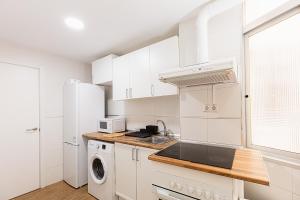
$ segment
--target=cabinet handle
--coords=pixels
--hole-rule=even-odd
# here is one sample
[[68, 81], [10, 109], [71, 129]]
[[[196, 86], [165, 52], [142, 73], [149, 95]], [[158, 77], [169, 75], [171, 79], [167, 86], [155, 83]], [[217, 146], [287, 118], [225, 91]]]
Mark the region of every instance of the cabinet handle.
[[126, 88], [126, 98], [128, 98], [128, 88]]
[[136, 161], [139, 161], [138, 150], [137, 148], [136, 151]]
[[132, 97], [132, 88], [129, 88], [129, 95], [131, 99]]
[[151, 96], [154, 96], [154, 86], [155, 85], [151, 84]]
[[135, 160], [134, 155], [134, 153], [135, 149], [133, 147], [132, 149], [132, 160], [134, 161]]

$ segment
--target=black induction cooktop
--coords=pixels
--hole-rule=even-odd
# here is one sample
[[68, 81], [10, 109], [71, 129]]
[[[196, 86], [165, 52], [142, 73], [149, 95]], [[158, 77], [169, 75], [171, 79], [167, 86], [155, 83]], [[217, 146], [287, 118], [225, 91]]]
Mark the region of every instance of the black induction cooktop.
[[235, 154], [235, 149], [231, 148], [214, 146], [201, 144], [179, 142], [158, 152], [156, 155], [166, 157], [172, 158], [180, 160], [189, 161], [195, 163], [203, 164], [222, 168], [231, 169], [232, 167], [233, 162]]

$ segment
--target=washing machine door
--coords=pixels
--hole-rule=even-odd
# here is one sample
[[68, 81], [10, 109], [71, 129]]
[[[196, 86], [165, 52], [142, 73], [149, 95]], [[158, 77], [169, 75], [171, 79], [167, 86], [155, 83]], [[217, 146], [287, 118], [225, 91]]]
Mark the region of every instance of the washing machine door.
[[89, 169], [90, 174], [93, 180], [96, 184], [102, 184], [106, 181], [107, 175], [107, 166], [104, 160], [101, 155], [97, 154], [96, 154], [90, 158]]

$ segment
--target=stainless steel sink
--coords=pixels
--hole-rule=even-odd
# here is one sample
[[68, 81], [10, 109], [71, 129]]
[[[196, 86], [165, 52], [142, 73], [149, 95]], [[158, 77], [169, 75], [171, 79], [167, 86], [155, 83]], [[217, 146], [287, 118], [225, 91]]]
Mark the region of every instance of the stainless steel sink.
[[141, 139], [141, 141], [154, 144], [162, 144], [168, 142], [172, 140], [173, 140], [175, 139], [170, 137], [164, 136], [151, 136], [153, 137], [145, 138]]

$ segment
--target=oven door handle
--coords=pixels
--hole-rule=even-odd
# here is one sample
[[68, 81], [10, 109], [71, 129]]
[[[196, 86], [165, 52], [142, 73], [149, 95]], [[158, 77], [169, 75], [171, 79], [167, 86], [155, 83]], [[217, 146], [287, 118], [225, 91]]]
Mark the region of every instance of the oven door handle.
[[156, 187], [156, 191], [157, 195], [159, 198], [159, 199], [166, 200], [190, 200], [188, 199], [192, 200], [192, 199], [194, 200], [195, 198], [191, 198], [187, 196], [184, 196], [178, 193], [177, 194], [175, 193], [162, 188]]
[[157, 197], [158, 195], [159, 199], [168, 200], [181, 200], [177, 198], [176, 197], [170, 196], [171, 195], [165, 192], [166, 191], [161, 191], [161, 189], [157, 189]]

